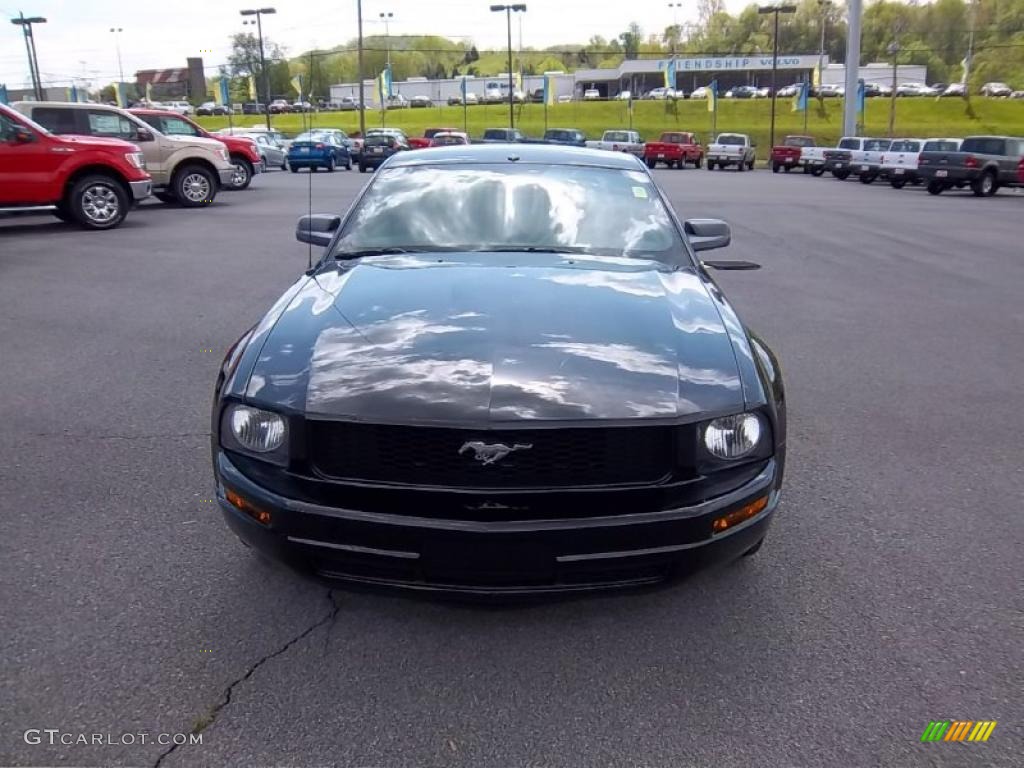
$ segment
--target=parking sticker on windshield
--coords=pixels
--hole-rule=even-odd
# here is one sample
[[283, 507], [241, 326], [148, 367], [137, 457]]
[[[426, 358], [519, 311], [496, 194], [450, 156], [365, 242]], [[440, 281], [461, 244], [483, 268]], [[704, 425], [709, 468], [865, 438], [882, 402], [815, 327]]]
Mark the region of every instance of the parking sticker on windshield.
[[632, 189], [634, 197], [640, 199], [647, 199], [648, 195], [647, 191], [644, 187], [638, 186], [633, 186]]

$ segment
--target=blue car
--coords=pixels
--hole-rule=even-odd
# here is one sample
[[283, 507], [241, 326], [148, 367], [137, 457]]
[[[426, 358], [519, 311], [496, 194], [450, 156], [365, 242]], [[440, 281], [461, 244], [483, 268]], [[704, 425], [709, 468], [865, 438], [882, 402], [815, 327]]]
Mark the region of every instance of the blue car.
[[321, 167], [332, 173], [339, 165], [350, 171], [353, 162], [346, 142], [347, 137], [342, 130], [330, 129], [319, 129], [300, 134], [291, 143], [288, 154], [288, 165], [293, 173], [302, 168], [308, 168], [312, 173]]

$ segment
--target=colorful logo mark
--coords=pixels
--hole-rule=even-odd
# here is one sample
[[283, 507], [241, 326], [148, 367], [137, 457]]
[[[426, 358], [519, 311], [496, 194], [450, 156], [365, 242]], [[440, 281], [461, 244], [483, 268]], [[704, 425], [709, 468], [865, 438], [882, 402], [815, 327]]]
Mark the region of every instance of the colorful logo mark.
[[973, 742], [983, 742], [989, 739], [997, 723], [996, 721], [930, 721], [921, 737], [921, 742], [953, 741], [958, 742], [968, 741]]

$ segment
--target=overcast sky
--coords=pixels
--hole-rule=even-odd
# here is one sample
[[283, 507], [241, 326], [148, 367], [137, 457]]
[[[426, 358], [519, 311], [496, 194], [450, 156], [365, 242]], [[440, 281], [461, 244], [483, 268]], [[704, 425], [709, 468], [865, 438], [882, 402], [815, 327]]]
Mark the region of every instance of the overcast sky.
[[[97, 87], [117, 79], [119, 70], [111, 26], [121, 27], [121, 49], [125, 78], [130, 80], [137, 69], [185, 66], [186, 56], [201, 55], [207, 68], [225, 62], [230, 34], [243, 30], [240, 8], [275, 6], [278, 14], [266, 18], [264, 33], [294, 54], [315, 46], [327, 47], [356, 36], [356, 0], [264, 0], [263, 6], [223, 0], [0, 0], [0, 12], [6, 20], [23, 11], [26, 16], [44, 16], [49, 22], [36, 27], [37, 54], [45, 82], [66, 85], [73, 78], [86, 78]], [[665, 0], [527, 0], [528, 10], [522, 17], [523, 46], [542, 47], [561, 43], [584, 42], [594, 34], [613, 38], [635, 19], [647, 34], [673, 23], [673, 11]], [[378, 14], [392, 11], [391, 34], [433, 34], [473, 40], [479, 47], [505, 47], [505, 18], [489, 11], [490, 0], [364, 0], [364, 34], [384, 33]], [[0, 82], [14, 88], [29, 84], [27, 58], [20, 28], [4, 20], [0, 25]], [[676, 11], [678, 22], [696, 19], [696, 2], [692, 0]], [[725, 0], [731, 12], [746, 6], [746, 0]], [[518, 46], [518, 21], [513, 19], [513, 45]]]

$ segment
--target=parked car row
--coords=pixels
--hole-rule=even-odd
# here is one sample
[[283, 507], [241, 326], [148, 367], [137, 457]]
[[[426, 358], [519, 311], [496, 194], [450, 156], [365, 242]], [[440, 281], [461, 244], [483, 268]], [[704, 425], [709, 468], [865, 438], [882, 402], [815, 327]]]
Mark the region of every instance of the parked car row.
[[970, 189], [976, 196], [992, 196], [1002, 187], [1024, 187], [1024, 138], [1007, 136], [970, 136], [964, 139], [944, 137], [920, 138], [904, 138], [842, 137], [834, 148], [818, 147], [811, 136], [787, 136], [780, 145], [772, 148], [770, 164], [774, 172], [801, 167], [804, 172], [820, 176], [827, 170], [835, 179], [845, 180], [855, 175], [861, 183], [870, 184], [877, 180], [887, 181], [893, 188], [900, 189], [908, 185], [924, 185], [934, 196], [950, 189]]
[[165, 203], [189, 207], [208, 207], [222, 190], [247, 189], [254, 176], [268, 169], [268, 161], [280, 168], [288, 163], [276, 139], [267, 134], [213, 135], [180, 112], [149, 107], [126, 110], [105, 104], [25, 101], [0, 106], [0, 212], [48, 208], [60, 219], [94, 230], [115, 228], [125, 219], [134, 204], [151, 196]]

